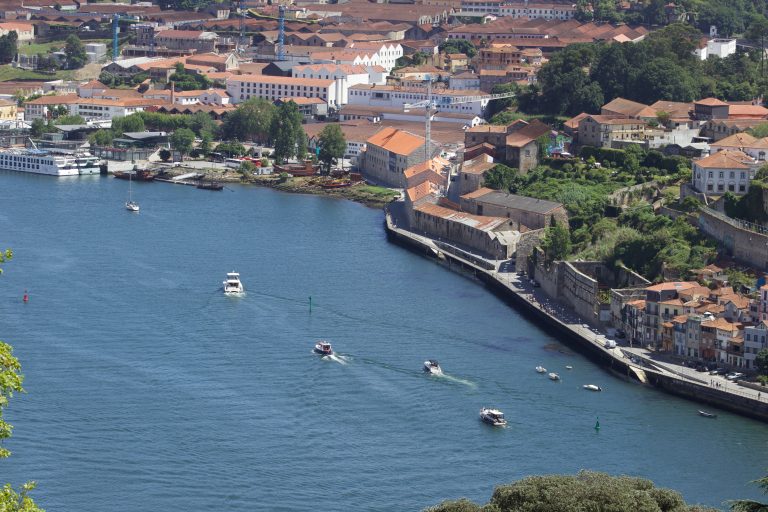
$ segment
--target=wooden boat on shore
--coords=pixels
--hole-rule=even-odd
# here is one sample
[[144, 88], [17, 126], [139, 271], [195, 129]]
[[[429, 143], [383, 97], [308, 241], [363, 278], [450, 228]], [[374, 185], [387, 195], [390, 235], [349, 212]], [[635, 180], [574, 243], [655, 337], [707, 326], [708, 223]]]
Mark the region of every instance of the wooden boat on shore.
[[224, 186], [221, 184], [217, 182], [200, 182], [196, 187], [196, 188], [206, 190], [210, 190], [219, 191], [223, 190]]
[[351, 186], [352, 184], [351, 182], [343, 181], [331, 181], [333, 182], [324, 183], [320, 184], [321, 188], [328, 189], [332, 189], [343, 188]]
[[701, 410], [698, 410], [698, 414], [701, 416], [708, 418], [716, 419], [717, 417], [717, 415], [716, 414]]
[[143, 170], [127, 171], [118, 171], [113, 174], [115, 178], [120, 179], [136, 181], [153, 181], [157, 177], [148, 170], [144, 169]]

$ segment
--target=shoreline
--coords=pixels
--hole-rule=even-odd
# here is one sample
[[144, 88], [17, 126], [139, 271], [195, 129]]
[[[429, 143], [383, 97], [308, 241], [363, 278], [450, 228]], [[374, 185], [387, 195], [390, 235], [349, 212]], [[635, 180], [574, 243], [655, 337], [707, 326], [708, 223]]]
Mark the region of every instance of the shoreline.
[[170, 178], [197, 171], [205, 176], [200, 181], [214, 181], [224, 185], [231, 184], [252, 185], [269, 188], [289, 193], [316, 195], [353, 201], [370, 208], [382, 208], [394, 199], [400, 197], [400, 193], [393, 189], [375, 186], [368, 184], [363, 181], [342, 188], [323, 188], [321, 184], [329, 182], [331, 178], [323, 176], [297, 177], [291, 177], [287, 178], [276, 175], [261, 175], [245, 176], [234, 170], [225, 169], [179, 167], [164, 170], [163, 176]]
[[631, 380], [681, 398], [718, 408], [763, 422], [768, 422], [768, 402], [750, 397], [746, 390], [737, 391], [735, 382], [731, 389], [710, 386], [710, 376], [706, 374], [706, 380], [683, 374], [671, 368], [669, 363], [660, 362], [647, 355], [639, 354], [621, 346], [606, 348], [604, 334], [599, 334], [580, 324], [570, 324], [555, 316], [553, 308], [544, 300], [537, 300], [534, 288], [526, 289], [515, 272], [499, 272], [493, 264], [493, 269], [485, 268], [454, 253], [444, 244], [439, 245], [427, 238], [397, 227], [393, 222], [389, 212], [385, 209], [384, 227], [389, 241], [435, 261], [451, 270], [471, 273], [493, 293], [519, 311], [544, 330], [557, 336], [560, 341], [599, 365], [615, 377]]

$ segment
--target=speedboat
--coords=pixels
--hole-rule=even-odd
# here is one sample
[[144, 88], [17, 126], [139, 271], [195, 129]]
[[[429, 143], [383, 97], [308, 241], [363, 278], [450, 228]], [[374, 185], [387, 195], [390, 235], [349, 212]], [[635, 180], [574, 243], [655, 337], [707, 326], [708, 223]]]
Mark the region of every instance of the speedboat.
[[328, 356], [333, 355], [332, 347], [330, 343], [324, 341], [320, 341], [316, 343], [314, 348], [314, 352], [320, 355], [324, 356]]
[[565, 368], [568, 370], [574, 369], [573, 368], [573, 366], [569, 365], [568, 364]]
[[709, 418], [717, 418], [717, 415], [706, 411], [700, 410], [698, 410], [699, 415]]
[[541, 366], [537, 366], [535, 369], [537, 373], [541, 373], [542, 374], [547, 372], [546, 368], [545, 368]]
[[556, 373], [552, 372], [548, 374], [548, 376], [551, 380], [556, 381], [560, 380], [560, 376]]
[[244, 288], [239, 278], [239, 273], [232, 271], [234, 272], [227, 273], [227, 278], [223, 283], [224, 293], [227, 295], [231, 295], [240, 294], [244, 292]]
[[125, 206], [128, 211], [134, 212], [138, 212], [141, 210], [140, 209], [139, 205], [135, 202], [131, 201], [126, 201]]
[[426, 360], [423, 366], [424, 372], [434, 375], [442, 375], [442, 370], [437, 360]]
[[506, 426], [507, 422], [504, 417], [504, 413], [499, 410], [487, 408], [481, 408], [480, 413], [480, 417], [482, 421], [488, 424], [495, 426]]
[[603, 390], [598, 386], [593, 384], [585, 384], [587, 385], [583, 385], [583, 388], [587, 390], [593, 391], [597, 391], [598, 392]]

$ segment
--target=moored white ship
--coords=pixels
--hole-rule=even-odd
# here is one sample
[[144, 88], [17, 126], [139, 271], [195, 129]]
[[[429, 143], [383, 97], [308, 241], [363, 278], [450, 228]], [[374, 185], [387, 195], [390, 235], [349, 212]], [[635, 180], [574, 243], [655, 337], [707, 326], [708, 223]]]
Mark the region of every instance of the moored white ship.
[[98, 158], [87, 152], [69, 152], [57, 150], [14, 148], [0, 150], [0, 170], [6, 170], [29, 173], [57, 176], [74, 176], [88, 174], [98, 174], [100, 171]]

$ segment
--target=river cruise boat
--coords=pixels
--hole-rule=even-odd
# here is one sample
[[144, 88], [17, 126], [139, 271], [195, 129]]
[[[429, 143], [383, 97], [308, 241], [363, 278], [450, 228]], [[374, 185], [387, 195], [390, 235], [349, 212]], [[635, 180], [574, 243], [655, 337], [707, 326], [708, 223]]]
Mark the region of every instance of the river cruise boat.
[[324, 341], [320, 341], [316, 343], [314, 348], [314, 352], [322, 356], [329, 356], [333, 355], [332, 347], [330, 343]]
[[442, 375], [442, 370], [437, 360], [426, 360], [423, 366], [424, 372], [434, 375]]
[[29, 173], [57, 176], [72, 176], [94, 174], [100, 174], [99, 159], [87, 152], [66, 152], [62, 150], [32, 149], [0, 149], [0, 170], [6, 170]]
[[226, 279], [223, 283], [224, 293], [227, 295], [233, 295], [242, 294], [244, 291], [244, 287], [239, 277], [239, 273], [232, 271], [234, 272], [227, 273]]
[[480, 419], [484, 422], [491, 425], [496, 426], [506, 426], [507, 422], [504, 417], [504, 413], [499, 410], [495, 409], [485, 408], [480, 409]]

